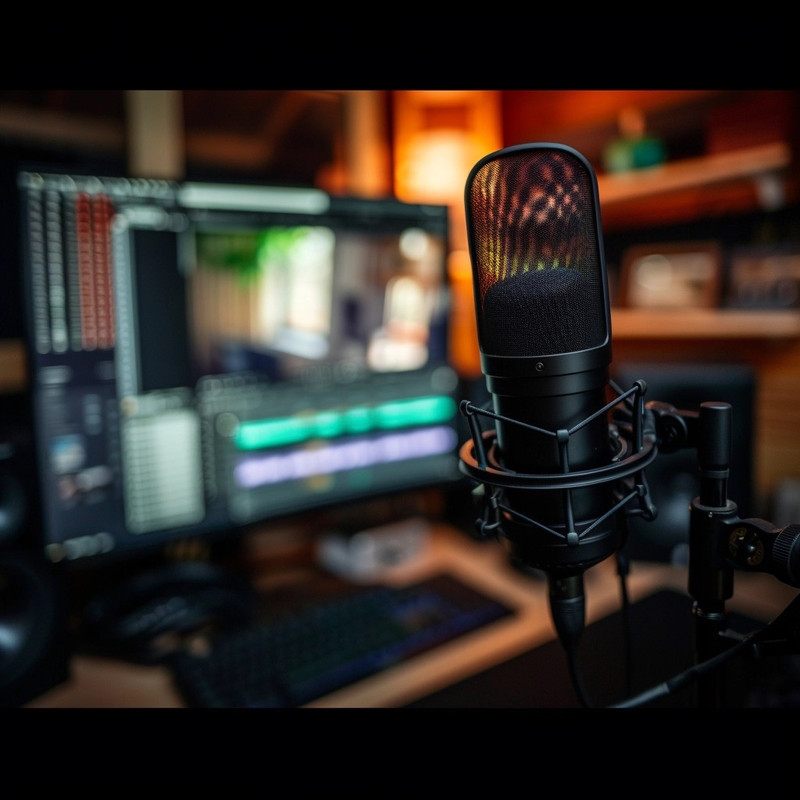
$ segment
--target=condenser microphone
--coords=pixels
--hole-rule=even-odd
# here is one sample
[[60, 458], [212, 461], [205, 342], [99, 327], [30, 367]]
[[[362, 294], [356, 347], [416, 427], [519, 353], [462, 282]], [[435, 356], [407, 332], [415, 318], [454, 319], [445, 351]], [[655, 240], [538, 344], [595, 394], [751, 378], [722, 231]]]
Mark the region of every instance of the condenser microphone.
[[537, 143], [509, 147], [487, 155], [472, 168], [466, 184], [465, 201], [481, 366], [491, 398], [495, 429], [461, 448], [461, 469], [493, 492], [493, 503], [501, 508], [499, 528], [514, 562], [546, 572], [554, 621], [562, 641], [580, 634], [584, 617], [583, 577], [585, 570], [613, 554], [621, 546], [621, 534], [612, 510], [616, 501], [614, 485], [606, 473], [621, 462], [610, 429], [607, 409], [611, 340], [610, 309], [596, 175], [583, 155], [563, 144]]

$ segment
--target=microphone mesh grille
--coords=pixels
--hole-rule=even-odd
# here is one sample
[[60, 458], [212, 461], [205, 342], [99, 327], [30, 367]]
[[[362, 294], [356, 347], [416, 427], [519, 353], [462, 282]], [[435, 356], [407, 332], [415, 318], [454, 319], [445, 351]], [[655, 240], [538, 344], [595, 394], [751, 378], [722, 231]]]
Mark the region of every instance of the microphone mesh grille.
[[602, 345], [607, 339], [605, 274], [598, 225], [598, 199], [592, 173], [585, 163], [570, 152], [551, 147], [535, 145], [502, 151], [476, 169], [467, 188], [467, 215], [473, 271], [479, 303], [478, 328], [482, 351], [496, 355], [545, 355], [572, 352]]

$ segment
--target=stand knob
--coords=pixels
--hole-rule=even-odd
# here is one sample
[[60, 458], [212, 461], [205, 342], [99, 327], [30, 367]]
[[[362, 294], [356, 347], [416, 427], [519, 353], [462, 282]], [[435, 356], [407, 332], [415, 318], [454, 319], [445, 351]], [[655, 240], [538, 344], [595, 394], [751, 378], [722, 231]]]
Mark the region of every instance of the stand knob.
[[794, 586], [800, 585], [800, 523], [793, 523], [778, 531], [772, 546], [772, 555], [775, 563], [774, 574], [787, 585]]

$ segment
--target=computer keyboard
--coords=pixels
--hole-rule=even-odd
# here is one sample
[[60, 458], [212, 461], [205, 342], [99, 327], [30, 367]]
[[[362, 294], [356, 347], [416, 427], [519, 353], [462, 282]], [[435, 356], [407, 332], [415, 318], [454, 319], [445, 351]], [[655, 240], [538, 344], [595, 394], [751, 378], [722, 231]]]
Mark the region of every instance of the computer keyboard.
[[217, 635], [206, 653], [179, 652], [170, 663], [175, 683], [189, 707], [257, 708], [285, 708], [298, 707], [513, 613], [512, 609], [448, 574], [439, 574], [402, 587], [364, 586], [345, 596], [314, 603], [286, 619], [263, 622]]

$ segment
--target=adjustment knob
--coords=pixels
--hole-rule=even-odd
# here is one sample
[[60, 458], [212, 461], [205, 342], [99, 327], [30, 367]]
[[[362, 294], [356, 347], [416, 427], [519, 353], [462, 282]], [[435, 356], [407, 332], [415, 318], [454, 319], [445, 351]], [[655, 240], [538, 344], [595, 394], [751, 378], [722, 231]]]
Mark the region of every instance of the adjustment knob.
[[775, 575], [786, 584], [795, 587], [800, 586], [800, 523], [793, 523], [778, 531], [772, 546], [772, 554], [775, 564]]

